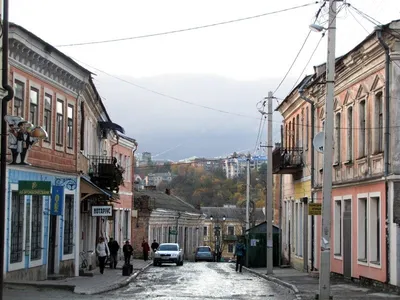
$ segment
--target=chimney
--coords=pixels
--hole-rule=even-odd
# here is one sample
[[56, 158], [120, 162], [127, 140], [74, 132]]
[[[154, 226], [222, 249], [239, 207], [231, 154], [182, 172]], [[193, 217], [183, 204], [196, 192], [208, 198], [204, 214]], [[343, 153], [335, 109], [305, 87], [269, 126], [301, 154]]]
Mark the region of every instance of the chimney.
[[166, 188], [165, 192], [167, 195], [171, 195], [170, 189]]

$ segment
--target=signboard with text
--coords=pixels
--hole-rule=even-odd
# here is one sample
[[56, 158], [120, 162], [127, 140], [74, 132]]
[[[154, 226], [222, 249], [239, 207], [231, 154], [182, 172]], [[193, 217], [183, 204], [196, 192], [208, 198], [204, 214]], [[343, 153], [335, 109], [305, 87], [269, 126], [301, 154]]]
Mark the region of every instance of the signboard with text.
[[308, 206], [308, 215], [321, 215], [322, 205], [321, 203], [309, 203]]
[[18, 181], [18, 191], [19, 195], [51, 195], [51, 182], [49, 181]]
[[63, 209], [64, 191], [64, 187], [62, 186], [53, 186], [52, 188], [52, 192], [50, 206], [50, 214], [53, 215], [62, 215], [63, 213]]
[[92, 206], [92, 217], [99, 217], [108, 216], [112, 216], [112, 206]]

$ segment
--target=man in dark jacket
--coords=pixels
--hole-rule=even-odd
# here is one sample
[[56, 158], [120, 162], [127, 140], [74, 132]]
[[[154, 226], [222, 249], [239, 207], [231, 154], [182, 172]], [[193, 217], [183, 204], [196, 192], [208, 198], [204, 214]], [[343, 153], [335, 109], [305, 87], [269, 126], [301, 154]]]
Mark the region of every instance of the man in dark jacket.
[[159, 242], [158, 244], [154, 238], [153, 244], [152, 242], [151, 247], [151, 248], [153, 252], [152, 254], [153, 254], [154, 257], [154, 254], [158, 248], [159, 246]]
[[125, 243], [125, 245], [123, 247], [123, 251], [126, 265], [130, 265], [130, 259], [133, 253], [133, 248], [130, 244], [129, 240], [128, 239]]
[[[241, 238], [236, 245], [235, 249], [235, 253], [234, 256], [236, 256], [236, 272], [237, 272], [239, 268], [239, 272], [242, 272], [242, 267], [243, 261], [245, 254], [246, 248]], [[240, 269], [239, 267], [240, 265]]]
[[108, 247], [110, 251], [110, 268], [112, 268], [116, 269], [117, 264], [118, 260], [118, 251], [120, 248], [120, 247], [117, 241], [112, 238], [110, 238], [110, 240], [108, 244]]

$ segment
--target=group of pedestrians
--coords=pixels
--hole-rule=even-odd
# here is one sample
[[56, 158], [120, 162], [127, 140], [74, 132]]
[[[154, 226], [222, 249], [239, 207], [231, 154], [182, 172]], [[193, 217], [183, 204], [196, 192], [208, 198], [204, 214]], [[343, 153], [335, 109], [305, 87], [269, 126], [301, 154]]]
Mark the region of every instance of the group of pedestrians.
[[[108, 244], [105, 241], [103, 237], [100, 237], [96, 248], [96, 253], [98, 257], [100, 273], [103, 274], [107, 258], [110, 257], [110, 268], [115, 270], [118, 263], [118, 253], [120, 246], [118, 242], [112, 238], [110, 238]], [[133, 253], [133, 248], [128, 239], [124, 245], [122, 249], [124, 256], [124, 260], [125, 264], [129, 265], [131, 257]]]

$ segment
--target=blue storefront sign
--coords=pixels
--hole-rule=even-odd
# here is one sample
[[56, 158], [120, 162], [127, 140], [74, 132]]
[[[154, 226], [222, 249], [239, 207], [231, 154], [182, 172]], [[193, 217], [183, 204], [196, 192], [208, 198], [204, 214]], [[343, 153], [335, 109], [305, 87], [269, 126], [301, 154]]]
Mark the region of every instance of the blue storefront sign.
[[51, 201], [50, 206], [50, 214], [53, 215], [62, 215], [63, 211], [64, 190], [64, 187], [62, 186], [53, 186], [52, 189]]

